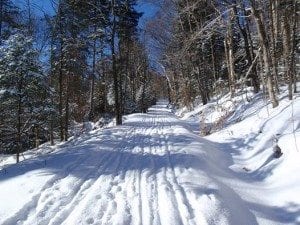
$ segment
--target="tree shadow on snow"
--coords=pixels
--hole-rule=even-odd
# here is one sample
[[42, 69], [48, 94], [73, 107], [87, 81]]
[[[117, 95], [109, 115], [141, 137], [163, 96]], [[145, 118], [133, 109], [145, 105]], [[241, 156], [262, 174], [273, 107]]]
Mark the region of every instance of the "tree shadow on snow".
[[[272, 162], [279, 159], [275, 159], [272, 151], [269, 156], [265, 159], [261, 159], [261, 165], [253, 171], [249, 170], [246, 174], [241, 165], [241, 171], [239, 172], [230, 170], [231, 172], [237, 175], [242, 179], [251, 179], [256, 178], [254, 179], [258, 181], [262, 181], [272, 175], [273, 170], [277, 164]], [[253, 147], [249, 144], [256, 142], [255, 141], [260, 134], [250, 134], [248, 139], [238, 138], [234, 138], [230, 139], [230, 142], [226, 143], [218, 143], [219, 148], [223, 151], [229, 153], [233, 157], [239, 156], [244, 153], [239, 149], [243, 148], [246, 149], [242, 151], [251, 151]], [[247, 156], [249, 157], [242, 159], [246, 162], [257, 156], [263, 152], [267, 148], [272, 148], [273, 143], [272, 140], [267, 140], [264, 145], [264, 149], [258, 150]], [[229, 161], [228, 159], [227, 168], [234, 164], [232, 157]], [[248, 145], [248, 150], [247, 148]]]
[[261, 203], [248, 202], [248, 205], [251, 210], [259, 214], [259, 216], [268, 220], [274, 221], [274, 224], [299, 224], [300, 222], [300, 207], [298, 204], [290, 203], [283, 207], [273, 206], [268, 206], [260, 204]]
[[178, 135], [174, 137], [159, 135], [151, 135], [135, 134], [127, 138], [120, 134], [119, 136], [115, 134], [111, 137], [111, 130], [97, 137], [97, 134], [85, 138], [65, 144], [60, 151], [26, 160], [16, 165], [10, 165], [0, 172], [0, 182], [18, 176], [31, 172], [38, 171], [36, 172], [62, 176], [69, 175], [84, 179], [89, 170], [97, 170], [104, 165], [104, 169], [96, 174], [99, 176], [104, 175], [116, 175], [130, 171], [137, 170], [148, 170], [151, 175], [157, 173], [163, 168], [172, 168], [176, 167], [187, 168], [195, 167], [201, 163], [199, 158], [193, 155], [180, 152], [167, 151], [167, 143], [177, 142], [173, 146], [181, 147], [186, 145], [193, 140], [191, 137], [189, 141], [187, 137]]

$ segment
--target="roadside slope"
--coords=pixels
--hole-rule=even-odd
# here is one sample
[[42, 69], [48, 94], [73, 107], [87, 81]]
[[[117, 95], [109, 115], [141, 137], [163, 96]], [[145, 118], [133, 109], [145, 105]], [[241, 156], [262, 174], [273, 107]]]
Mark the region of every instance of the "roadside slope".
[[[234, 190], [243, 199], [247, 206], [257, 219], [258, 223], [270, 225], [279, 224], [300, 224], [300, 178], [299, 174], [300, 166], [300, 98], [299, 94], [295, 95], [293, 101], [288, 100], [287, 95], [287, 91], [283, 89], [280, 96], [280, 103], [278, 107], [274, 108], [265, 100], [262, 94], [253, 95], [250, 93], [238, 92], [234, 98], [226, 95], [204, 106], [200, 105], [190, 112], [181, 112], [182, 120], [188, 123], [199, 134], [201, 130], [209, 128], [211, 133], [203, 138], [214, 143], [217, 149], [221, 150], [225, 154], [220, 163], [226, 172], [233, 178], [220, 177], [220, 180]], [[283, 153], [280, 158], [275, 158], [273, 150], [277, 140], [278, 145]]]

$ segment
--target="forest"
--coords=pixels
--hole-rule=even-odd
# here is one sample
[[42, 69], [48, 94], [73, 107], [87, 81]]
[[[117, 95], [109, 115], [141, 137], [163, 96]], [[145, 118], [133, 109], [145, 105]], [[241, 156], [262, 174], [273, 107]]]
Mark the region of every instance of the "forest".
[[300, 54], [300, 0], [0, 0], [0, 225], [7, 225], [300, 225]]
[[72, 134], [72, 126], [76, 123], [82, 123], [88, 121], [97, 121], [101, 118], [115, 118], [116, 125], [122, 125], [122, 115], [138, 112], [144, 112], [160, 98], [168, 98], [172, 104], [192, 109], [194, 100], [199, 97], [205, 106], [213, 97], [229, 93], [233, 98], [238, 90], [251, 88], [254, 93], [263, 93], [267, 102], [276, 108], [279, 103], [280, 86], [287, 86], [289, 100], [298, 91], [296, 83], [299, 79], [299, 65], [300, 43], [299, 14], [300, 2], [296, 0], [226, 0], [222, 1], [204, 0], [162, 0], [148, 1], [145, 11], [155, 9], [155, 15], [139, 26], [143, 13], [136, 8], [142, 2], [134, 0], [51, 0], [51, 9], [43, 10], [30, 0], [24, 0], [21, 4], [11, 0], [0, 0], [0, 153], [17, 153], [17, 163], [23, 151], [36, 147], [45, 142], [66, 141]]

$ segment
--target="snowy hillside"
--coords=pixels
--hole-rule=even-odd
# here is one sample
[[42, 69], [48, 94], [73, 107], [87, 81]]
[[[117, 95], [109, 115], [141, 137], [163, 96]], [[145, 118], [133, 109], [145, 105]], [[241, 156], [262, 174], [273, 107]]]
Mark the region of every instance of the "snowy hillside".
[[[23, 224], [70, 224], [133, 224], [156, 225], [228, 224], [232, 225], [279, 224], [300, 224], [300, 191], [299, 160], [300, 154], [296, 149], [292, 131], [291, 110], [291, 102], [283, 99], [279, 108], [274, 110], [270, 109], [268, 117], [259, 96], [254, 96], [255, 100], [242, 107], [238, 102], [235, 111], [227, 118], [223, 129], [204, 138], [195, 133], [199, 118], [198, 112], [217, 106], [212, 103], [205, 107], [201, 106], [180, 119], [167, 107], [167, 102], [161, 102], [149, 109], [148, 114], [132, 114], [126, 117], [123, 126], [95, 130], [62, 145], [47, 155], [43, 154], [23, 161], [18, 165], [4, 166], [0, 173], [0, 224], [8, 225]], [[297, 97], [293, 102], [295, 133], [299, 145], [299, 120], [300, 102]], [[278, 143], [284, 153], [278, 160], [272, 157], [272, 138], [274, 134], [280, 134]]]
[[[231, 100], [228, 95], [223, 97], [204, 106], [198, 106], [194, 110], [189, 112], [185, 109], [178, 110], [178, 115], [199, 133], [199, 130], [205, 130], [209, 129], [212, 133], [204, 138], [216, 144], [218, 149], [222, 150], [225, 154], [219, 163], [224, 165], [237, 179], [233, 181], [231, 179], [221, 178], [225, 183], [232, 188], [246, 201], [249, 208], [256, 217], [259, 224], [300, 224], [300, 174], [299, 176], [300, 165], [299, 161], [300, 155], [300, 100], [299, 95], [294, 97], [293, 101], [287, 100], [287, 94], [283, 89], [280, 99], [280, 106], [274, 109], [265, 100], [261, 94], [256, 95], [241, 93]], [[279, 159], [274, 157], [274, 146], [276, 146], [276, 141], [283, 154]]]

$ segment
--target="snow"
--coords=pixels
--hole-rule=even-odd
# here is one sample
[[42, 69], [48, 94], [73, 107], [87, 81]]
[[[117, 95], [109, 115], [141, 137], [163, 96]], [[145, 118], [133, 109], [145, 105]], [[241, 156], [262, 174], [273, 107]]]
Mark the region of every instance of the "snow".
[[[211, 102], [205, 106], [201, 105], [189, 112], [185, 109], [182, 109], [176, 113], [184, 120], [190, 123], [197, 124], [198, 130], [198, 134], [203, 125], [203, 121], [208, 124], [213, 124], [218, 122], [227, 113], [228, 116], [222, 121], [222, 126], [214, 133], [205, 137], [208, 140], [216, 144], [218, 149], [222, 150], [224, 156], [221, 160], [230, 175], [230, 178], [221, 177], [221, 180], [230, 187], [246, 202], [247, 206], [256, 218], [258, 224], [300, 224], [300, 178], [299, 174], [300, 166], [299, 160], [300, 156], [300, 100], [299, 95], [294, 96], [293, 101], [288, 101], [286, 90], [281, 90], [280, 101], [280, 105], [273, 109], [269, 103], [265, 102], [264, 98], [262, 94], [252, 95], [247, 95], [251, 100], [247, 103], [245, 93], [239, 92], [236, 97], [230, 100], [228, 96], [224, 96], [220, 99]], [[278, 139], [278, 145], [284, 154], [278, 159], [273, 157], [274, 139]], [[217, 108], [223, 108], [223, 111], [213, 110]], [[214, 119], [210, 113], [206, 113], [214, 111]], [[223, 103], [232, 101], [233, 105]]]
[[[203, 106], [196, 107], [194, 111], [181, 110], [181, 120], [176, 116], [165, 101], [161, 101], [149, 109], [147, 114], [132, 114], [124, 117], [124, 125], [92, 130], [69, 141], [55, 147], [41, 146], [40, 155], [28, 158], [17, 165], [5, 165], [8, 161], [0, 163], [5, 167], [0, 172], [0, 224], [8, 225], [23, 224], [71, 224], [122, 224], [167, 225], [228, 224], [232, 225], [279, 224], [300, 224], [300, 177], [298, 172], [300, 168], [299, 158], [300, 154], [295, 145], [300, 146], [299, 131], [300, 99], [296, 97], [292, 103], [283, 97], [278, 108], [267, 110], [262, 96], [250, 96], [254, 100], [247, 103], [239, 96], [229, 104], [228, 96]], [[219, 103], [227, 112], [222, 128], [207, 137], [199, 137], [199, 122], [212, 123], [224, 116], [224, 111], [215, 111]], [[278, 159], [272, 158], [274, 134], [278, 136], [278, 143], [284, 154]], [[290, 120], [293, 112], [294, 118]]]

